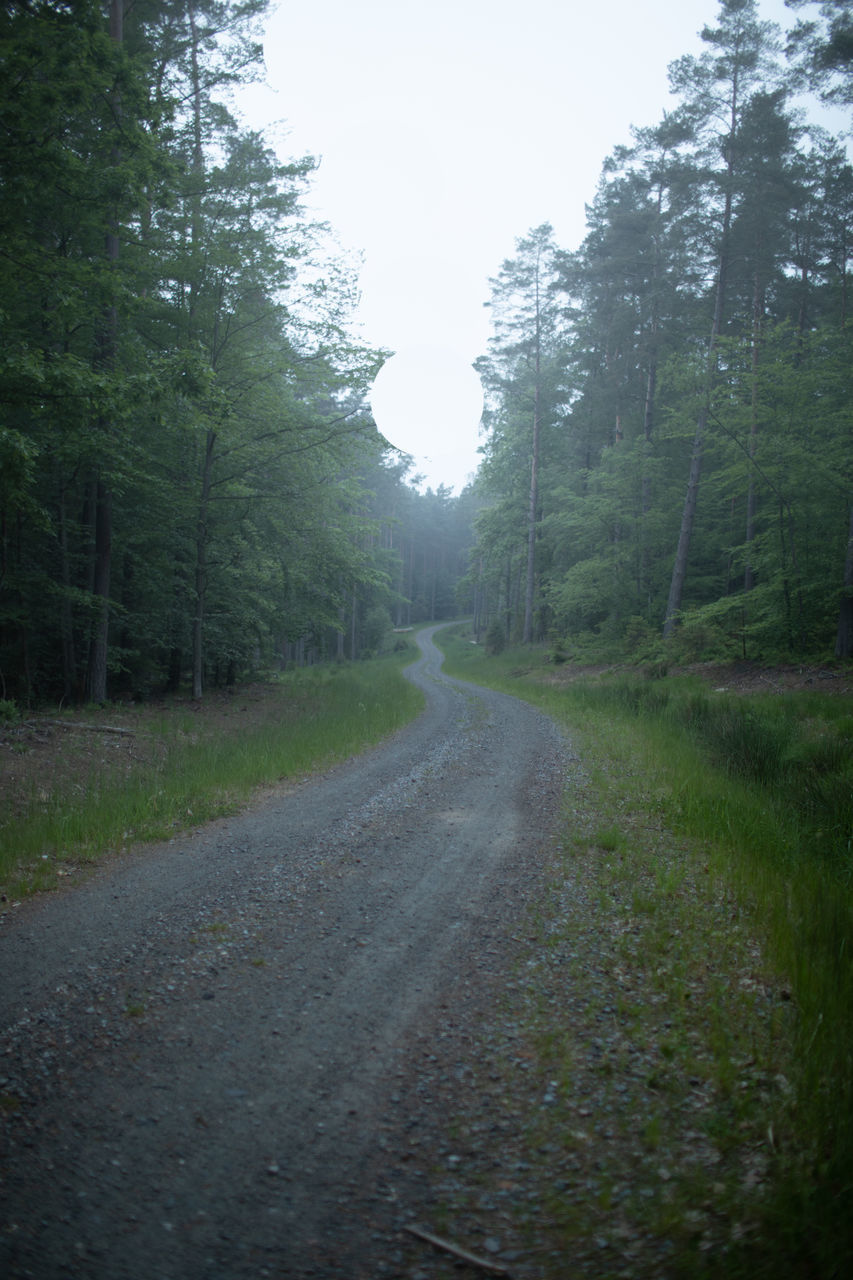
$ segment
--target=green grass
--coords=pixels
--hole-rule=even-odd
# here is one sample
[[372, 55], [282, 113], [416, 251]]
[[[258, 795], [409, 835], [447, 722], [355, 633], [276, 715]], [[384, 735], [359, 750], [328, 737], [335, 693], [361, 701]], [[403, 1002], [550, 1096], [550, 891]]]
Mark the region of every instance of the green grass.
[[265, 686], [262, 708], [246, 718], [236, 709], [227, 723], [178, 708], [144, 720], [145, 758], [130, 770], [107, 770], [47, 793], [38, 785], [17, 806], [18, 812], [0, 819], [0, 882], [9, 898], [51, 886], [69, 865], [79, 865], [134, 842], [164, 839], [209, 820], [240, 810], [258, 789], [279, 784], [348, 758], [377, 742], [413, 718], [423, 706], [423, 695], [402, 676], [402, 669], [415, 655], [414, 648], [388, 657], [353, 665], [307, 668], [282, 675]]
[[[542, 650], [517, 648], [489, 657], [461, 631], [440, 635], [447, 673], [495, 687], [535, 703], [567, 727], [582, 758], [594, 772], [597, 759], [610, 808], [642, 815], [642, 822], [690, 841], [758, 939], [765, 957], [790, 992], [791, 1102], [782, 1131], [772, 1131], [771, 1192], [763, 1199], [759, 1233], [732, 1245], [716, 1271], [714, 1259], [685, 1253], [684, 1273], [735, 1276], [799, 1275], [820, 1278], [846, 1274], [853, 1265], [853, 738], [849, 699], [812, 692], [739, 696], [715, 690], [695, 677], [652, 675], [617, 669], [582, 676], [563, 663], [557, 672]], [[676, 922], [687, 945], [681, 963], [671, 957], [661, 968], [672, 1007], [673, 1043], [667, 1047], [689, 1069], [678, 1033], [677, 1003], [680, 975], [702, 945], [714, 964], [713, 939], [701, 941], [704, 925], [680, 899], [671, 864], [656, 875], [636, 876], [655, 857], [652, 846], [632, 837], [635, 854], [631, 907], [647, 956], [665, 947], [667, 928]], [[738, 1142], [739, 1126], [749, 1124], [750, 1099], [735, 1090], [736, 1003], [722, 989], [710, 1003], [707, 1037], [718, 1097], [731, 1096], [731, 1107], [716, 1111], [716, 1144]], [[624, 828], [604, 816], [590, 843], [614, 863], [625, 849]], [[761, 1028], [760, 1060], [772, 1063], [775, 1030]], [[656, 1144], [658, 1120], [649, 1118], [648, 1142]], [[730, 960], [723, 946], [715, 960], [724, 972]], [[626, 858], [625, 886], [632, 886]], [[671, 1210], [679, 1199], [670, 1187]]]

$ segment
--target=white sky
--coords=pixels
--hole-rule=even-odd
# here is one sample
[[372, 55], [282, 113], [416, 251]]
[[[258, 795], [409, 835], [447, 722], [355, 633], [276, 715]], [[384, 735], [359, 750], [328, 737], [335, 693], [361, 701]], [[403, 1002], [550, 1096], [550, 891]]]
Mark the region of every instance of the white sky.
[[[717, 21], [716, 0], [386, 0], [279, 0], [266, 32], [267, 87], [252, 89], [241, 102], [249, 125], [267, 129], [283, 159], [310, 153], [322, 159], [307, 206], [332, 225], [342, 246], [363, 254], [361, 321], [366, 340], [396, 353], [378, 377], [371, 403], [379, 428], [390, 442], [416, 456], [416, 468], [434, 488], [442, 482], [458, 490], [476, 468], [481, 395], [471, 362], [487, 350], [489, 281], [530, 228], [550, 221], [560, 246], [574, 250], [585, 236], [585, 206], [594, 196], [603, 160], [617, 144], [630, 142], [630, 125], [654, 125], [671, 104], [666, 68], [674, 58], [701, 50], [700, 29]], [[793, 16], [781, 0], [760, 0], [760, 15], [790, 27]]]

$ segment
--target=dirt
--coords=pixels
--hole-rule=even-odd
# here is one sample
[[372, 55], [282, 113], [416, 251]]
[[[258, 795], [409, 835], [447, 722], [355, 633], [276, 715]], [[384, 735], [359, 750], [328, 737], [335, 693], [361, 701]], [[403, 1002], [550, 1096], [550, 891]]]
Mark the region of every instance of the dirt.
[[[688, 675], [698, 677], [711, 689], [742, 696], [758, 694], [812, 691], [833, 695], [848, 696], [853, 692], [853, 676], [849, 663], [836, 665], [766, 665], [744, 661], [727, 663], [709, 662], [667, 667], [666, 674], [671, 676]], [[547, 677], [552, 683], [563, 684], [611, 673], [619, 668], [603, 665], [571, 664], [555, 664], [549, 671]]]
[[34, 794], [46, 803], [54, 796], [83, 793], [93, 778], [105, 773], [129, 776], [138, 766], [154, 762], [163, 748], [158, 726], [165, 719], [183, 724], [182, 731], [188, 742], [234, 731], [236, 723], [250, 727], [263, 726], [271, 711], [263, 684], [252, 684], [233, 692], [213, 690], [201, 702], [183, 697], [145, 703], [118, 703], [81, 709], [35, 712], [18, 721], [0, 722], [0, 808], [11, 810]]
[[794, 665], [767, 666], [745, 661], [725, 664], [696, 664], [683, 668], [684, 674], [695, 674], [706, 680], [711, 687], [739, 694], [800, 692], [807, 691], [847, 696], [853, 691], [850, 663], [836, 666]]

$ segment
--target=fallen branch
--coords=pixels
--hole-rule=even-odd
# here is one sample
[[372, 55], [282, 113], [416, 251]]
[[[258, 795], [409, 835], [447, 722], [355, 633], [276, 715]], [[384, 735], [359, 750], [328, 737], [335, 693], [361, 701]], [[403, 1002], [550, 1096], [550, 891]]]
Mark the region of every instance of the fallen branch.
[[441, 1250], [450, 1254], [474, 1267], [492, 1274], [506, 1277], [510, 1277], [510, 1271], [502, 1265], [480, 1257], [441, 1238], [419, 1227], [407, 1225], [403, 1230]]
[[110, 733], [127, 736], [135, 736], [135, 730], [122, 727], [107, 725], [100, 725], [83, 722], [76, 722], [48, 719], [26, 721], [27, 726], [38, 727], [45, 724], [66, 729], [74, 729], [95, 732]]

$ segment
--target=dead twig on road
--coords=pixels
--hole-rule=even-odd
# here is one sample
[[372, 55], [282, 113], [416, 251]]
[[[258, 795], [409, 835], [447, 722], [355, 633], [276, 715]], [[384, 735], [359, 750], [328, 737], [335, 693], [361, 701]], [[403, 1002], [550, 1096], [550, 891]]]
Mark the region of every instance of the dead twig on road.
[[500, 1264], [478, 1256], [417, 1226], [407, 1225], [404, 1230], [440, 1250], [447, 1252], [474, 1267], [494, 1275], [502, 1276], [511, 1280], [511, 1274], [507, 1268]]

